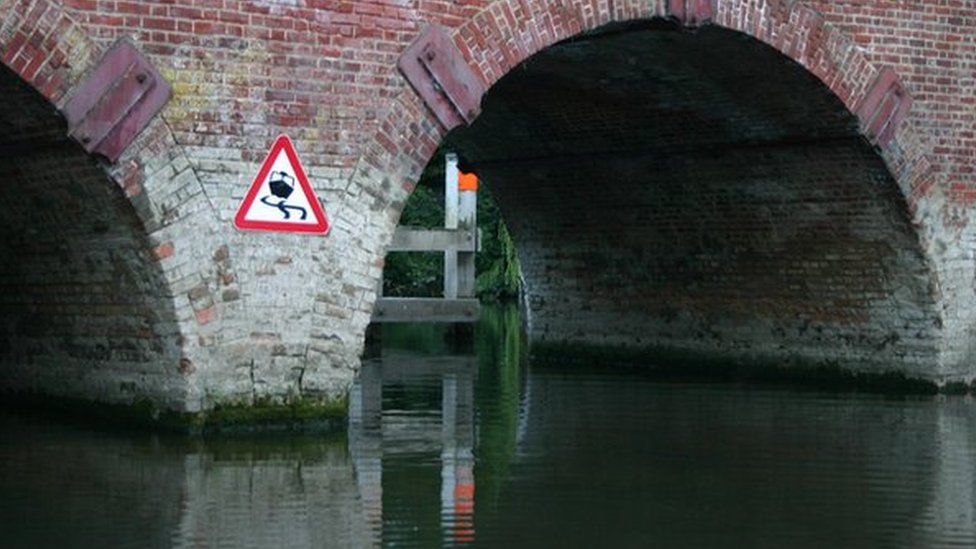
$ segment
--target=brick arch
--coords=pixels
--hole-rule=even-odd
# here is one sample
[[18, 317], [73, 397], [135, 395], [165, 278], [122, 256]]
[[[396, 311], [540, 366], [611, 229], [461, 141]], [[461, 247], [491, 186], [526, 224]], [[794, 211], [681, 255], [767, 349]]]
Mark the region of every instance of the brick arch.
[[[132, 236], [142, 249], [131, 252], [144, 258], [151, 287], [142, 288], [151, 307], [161, 309], [154, 329], [162, 330], [167, 336], [147, 345], [168, 348], [153, 359], [153, 368], [173, 375], [162, 381], [147, 381], [139, 372], [118, 374], [118, 378], [127, 380], [122, 388], [107, 386], [105, 380], [91, 380], [98, 387], [56, 388], [52, 392], [110, 401], [149, 400], [164, 408], [195, 411], [206, 405], [197, 378], [197, 364], [206, 363], [212, 353], [205, 342], [220, 330], [221, 306], [218, 289], [221, 278], [232, 277], [226, 246], [215, 245], [209, 236], [213, 234], [216, 215], [199, 180], [162, 116], [155, 116], [113, 164], [94, 158], [82, 163], [89, 179], [99, 171], [118, 187], [117, 193], [128, 206], [116, 202], [121, 216], [135, 223]], [[100, 61], [106, 51], [87, 35], [87, 31], [67, 14], [58, 0], [0, 0], [0, 64], [49, 104], [52, 115], [60, 116], [73, 93]], [[66, 160], [76, 164], [86, 155], [80, 146], [68, 146]], [[28, 389], [46, 392], [45, 382], [34, 382]], [[153, 338], [153, 333], [145, 333], [140, 337]], [[62, 126], [63, 122], [48, 123]]]
[[[559, 3], [540, 1], [500, 0], [448, 31], [460, 53], [486, 90], [535, 53], [564, 40], [612, 23], [661, 18], [675, 18], [692, 32], [699, 25], [716, 25], [750, 36], [782, 53], [818, 78], [860, 121], [862, 131], [883, 160], [903, 196], [925, 260], [932, 270], [930, 284], [941, 301], [954, 291], [935, 252], [944, 217], [940, 204], [944, 185], [929, 161], [930, 141], [910, 112], [912, 98], [893, 69], [872, 63], [853, 41], [802, 1], [753, 0], [673, 1], [641, 2], [600, 0]], [[352, 186], [386, 201], [385, 224], [379, 237], [388, 243], [404, 204], [417, 178], [449, 129], [444, 127], [413, 89], [408, 86], [390, 102], [373, 139], [366, 144], [351, 180]], [[373, 260], [381, 265], [382, 255]]]
[[[916, 212], [935, 183], [935, 175], [927, 158], [929, 141], [908, 114], [912, 99], [893, 69], [873, 64], [851, 39], [800, 0], [658, 0], [654, 2], [591, 0], [555, 4], [541, 0], [499, 0], [451, 31], [453, 41], [486, 89], [522, 62], [543, 49], [571, 37], [611, 23], [662, 17], [675, 18], [692, 27], [704, 24], [714, 24], [749, 35], [783, 53], [821, 80], [861, 121], [866, 135], [874, 142], [905, 195], [910, 208]], [[392, 102], [373, 139], [366, 145], [353, 181], [362, 178], [365, 187], [380, 174], [397, 179], [406, 195], [447, 131], [408, 85]], [[394, 209], [405, 197], [404, 193], [391, 193]], [[891, 125], [880, 122], [891, 115]]]
[[[84, 28], [68, 16], [60, 2], [53, 0], [7, 0], [0, 3], [0, 62], [17, 75], [46, 99], [57, 112], [63, 113], [74, 91], [95, 68], [105, 53], [104, 49], [88, 36]], [[149, 187], [159, 184], [154, 177], [161, 168], [173, 168], [181, 173], [182, 152], [161, 117], [156, 117], [114, 163], [103, 165], [108, 174], [123, 189], [149, 233], [170, 222], [163, 210], [173, 208], [172, 204], [163, 205]]]

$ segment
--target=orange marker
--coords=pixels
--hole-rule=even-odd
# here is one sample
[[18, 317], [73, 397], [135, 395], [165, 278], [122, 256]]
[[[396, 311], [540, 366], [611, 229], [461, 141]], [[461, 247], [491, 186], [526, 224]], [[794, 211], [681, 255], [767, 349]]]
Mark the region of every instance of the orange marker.
[[458, 171], [458, 189], [462, 191], [477, 191], [478, 187], [478, 177], [473, 173], [465, 173]]

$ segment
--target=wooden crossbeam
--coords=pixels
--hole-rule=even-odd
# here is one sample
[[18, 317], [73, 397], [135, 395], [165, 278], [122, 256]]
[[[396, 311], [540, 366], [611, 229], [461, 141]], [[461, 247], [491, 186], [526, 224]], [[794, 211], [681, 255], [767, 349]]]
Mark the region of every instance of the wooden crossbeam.
[[463, 323], [476, 321], [480, 312], [480, 304], [476, 298], [447, 299], [443, 298], [390, 298], [384, 297], [378, 299], [374, 307], [372, 321], [377, 323], [408, 322]]

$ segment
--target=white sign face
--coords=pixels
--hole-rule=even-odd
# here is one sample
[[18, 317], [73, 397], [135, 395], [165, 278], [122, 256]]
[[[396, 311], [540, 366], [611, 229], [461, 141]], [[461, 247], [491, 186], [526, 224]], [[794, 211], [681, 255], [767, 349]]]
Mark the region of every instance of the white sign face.
[[252, 184], [235, 217], [234, 223], [239, 229], [282, 232], [321, 233], [327, 232], [329, 225], [324, 212], [310, 185], [292, 144], [287, 136], [281, 134], [275, 142]]

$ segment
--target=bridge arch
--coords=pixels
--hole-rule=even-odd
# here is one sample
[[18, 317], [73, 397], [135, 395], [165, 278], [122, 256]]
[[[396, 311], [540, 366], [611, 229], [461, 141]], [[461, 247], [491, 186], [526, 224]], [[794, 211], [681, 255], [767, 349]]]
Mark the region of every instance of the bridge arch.
[[[721, 342], [712, 347], [672, 341], [663, 346], [673, 350], [740, 351], [751, 357], [760, 348], [778, 350], [763, 357], [778, 361], [788, 357], [784, 345], [799, 346], [815, 362], [834, 362], [842, 355], [866, 360], [875, 370], [899, 361], [902, 371], [939, 382], [960, 377], [960, 358], [967, 353], [944, 335], [965, 328], [967, 321], [951, 314], [945, 300], [948, 294], [966, 291], [939, 255], [939, 236], [945, 229], [941, 177], [927, 160], [928, 141], [910, 114], [911, 98], [892, 69], [872, 64], [852, 41], [803, 2], [729, 0], [714, 2], [575, 2], [570, 5], [512, 1], [497, 2], [455, 28], [451, 35], [461, 54], [488, 91], [483, 101], [486, 116], [500, 87], [529, 70], [537, 57], [552, 49], [614, 33], [634, 23], [685, 28], [681, 35], [690, 38], [739, 34], [762, 46], [765, 54], [787, 59], [813, 77], [840, 109], [819, 114], [848, 117], [836, 124], [845, 127], [845, 139], [864, 135], [862, 146], [856, 147], [866, 167], [875, 157], [879, 161], [861, 174], [862, 182], [882, 180], [889, 187], [882, 208], [872, 213], [878, 220], [886, 217], [903, 242], [888, 251], [893, 262], [880, 261], [863, 273], [884, 282], [861, 291], [874, 297], [873, 312], [834, 324], [809, 311], [798, 313], [799, 323], [764, 322], [747, 327], [747, 333], [766, 332], [751, 342], [749, 334], [736, 336], [708, 321], [683, 325], [702, 334], [697, 339]], [[480, 118], [467, 128], [445, 128], [412, 89], [407, 88], [389, 103], [388, 115], [361, 157], [351, 183], [372, 195], [383, 195], [388, 202], [384, 238], [389, 241], [403, 205], [417, 177], [443, 139], [454, 140], [464, 154], [464, 144], [477, 148], [473, 140]], [[575, 314], [601, 305], [569, 295], [564, 306], [553, 307], [550, 318]], [[633, 332], [622, 338], [607, 337], [598, 342], [656, 347], [656, 341], [641, 340]], [[562, 337], [586, 337], [586, 326], [558, 327]], [[822, 353], [813, 347], [834, 345], [851, 353]], [[818, 333], [832, 333], [829, 338], [803, 336], [812, 325]], [[889, 315], [880, 327], [864, 328], [879, 315]], [[573, 257], [578, 270], [594, 252]], [[815, 262], [835, 255], [839, 248], [807, 260]], [[617, 311], [613, 314], [638, 322], [641, 316]], [[904, 267], [903, 276], [895, 281], [885, 278]], [[541, 273], [559, 270], [552, 264], [539, 267]], [[492, 185], [491, 170], [482, 165], [488, 185]], [[854, 270], [826, 284], [836, 286]], [[823, 299], [823, 293], [806, 293], [810, 299]], [[870, 237], [879, 244], [885, 239], [880, 233]], [[714, 319], [718, 310], [701, 314]], [[899, 268], [896, 257], [908, 261]], [[512, 197], [511, 204], [525, 197]], [[548, 249], [549, 256], [561, 251]], [[479, 159], [468, 157], [475, 166]], [[721, 48], [721, 40], [711, 46]]]
[[155, 117], [113, 164], [89, 154], [69, 138], [62, 112], [77, 87], [97, 66], [106, 51], [53, 0], [0, 2], [0, 152], [0, 170], [7, 182], [0, 194], [4, 207], [0, 244], [5, 262], [0, 269], [0, 389], [122, 404], [148, 401], [157, 408], [191, 413], [206, 405], [200, 377], [207, 375], [210, 340], [220, 327], [219, 299], [211, 298], [226, 273], [227, 257], [211, 257], [213, 214], [195, 174], [161, 118]]
[[[502, 0], [479, 12], [450, 33], [473, 71], [487, 88], [536, 53], [561, 41], [613, 23], [661, 18], [676, 18], [672, 5], [690, 3], [659, 0], [655, 2], [610, 2], [597, 0], [576, 2], [569, 5], [552, 6], [542, 0]], [[860, 115], [870, 103], [872, 88], [880, 78], [897, 78], [891, 69], [873, 64], [850, 38], [802, 1], [758, 0], [705, 0], [707, 17], [695, 24], [716, 25], [745, 34], [777, 50], [813, 74], [843, 102], [850, 112]], [[449, 129], [440, 124], [414, 91], [408, 87], [391, 102], [387, 115], [361, 157], [360, 171], [377, 170], [399, 180], [407, 192]], [[928, 140], [910, 116], [893, 125], [894, 135], [880, 143], [879, 150], [914, 211], [934, 185], [934, 174], [928, 159]], [[868, 126], [877, 113], [873, 108], [862, 114]], [[356, 173], [365, 185], [370, 174]]]

